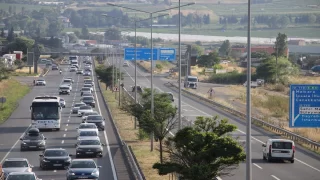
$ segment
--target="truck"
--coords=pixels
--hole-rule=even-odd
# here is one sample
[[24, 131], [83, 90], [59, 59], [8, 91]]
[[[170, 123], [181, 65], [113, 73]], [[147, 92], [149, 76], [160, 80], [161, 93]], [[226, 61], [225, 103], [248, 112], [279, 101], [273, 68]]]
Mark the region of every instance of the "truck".
[[184, 82], [184, 87], [187, 88], [197, 89], [198, 84], [199, 80], [197, 76], [186, 76]]

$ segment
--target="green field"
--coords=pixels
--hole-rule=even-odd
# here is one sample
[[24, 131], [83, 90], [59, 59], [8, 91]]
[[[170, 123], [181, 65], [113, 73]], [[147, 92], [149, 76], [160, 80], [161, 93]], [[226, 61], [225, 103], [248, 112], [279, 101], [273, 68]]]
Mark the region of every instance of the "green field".
[[42, 8], [44, 8], [49, 9], [53, 7], [47, 6], [34, 5], [18, 4], [12, 4], [4, 3], [0, 3], [0, 9], [2, 9], [8, 11], [9, 7], [9, 6], [14, 7], [16, 8], [16, 12], [18, 13], [21, 12], [22, 7], [26, 8], [24, 9], [27, 10], [38, 10]]

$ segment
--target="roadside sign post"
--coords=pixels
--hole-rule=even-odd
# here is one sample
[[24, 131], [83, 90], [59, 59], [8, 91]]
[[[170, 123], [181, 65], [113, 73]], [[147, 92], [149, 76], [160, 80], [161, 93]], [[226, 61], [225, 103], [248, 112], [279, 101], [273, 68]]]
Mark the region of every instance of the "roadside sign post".
[[1, 109], [3, 109], [3, 105], [6, 101], [6, 98], [4, 97], [0, 97]]
[[314, 84], [292, 84], [290, 87], [290, 94], [289, 117], [289, 127], [292, 128], [319, 128], [320, 126], [320, 85]]

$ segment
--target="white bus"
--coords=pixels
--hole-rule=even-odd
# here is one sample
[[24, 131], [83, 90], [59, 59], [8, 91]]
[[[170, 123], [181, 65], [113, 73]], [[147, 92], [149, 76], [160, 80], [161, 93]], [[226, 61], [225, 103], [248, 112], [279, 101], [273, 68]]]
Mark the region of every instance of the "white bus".
[[61, 112], [62, 108], [60, 105], [60, 97], [54, 96], [38, 96], [34, 98], [34, 99], [31, 106], [30, 105], [31, 115], [32, 127], [34, 127], [40, 129], [55, 129], [59, 131], [60, 130], [61, 122]]

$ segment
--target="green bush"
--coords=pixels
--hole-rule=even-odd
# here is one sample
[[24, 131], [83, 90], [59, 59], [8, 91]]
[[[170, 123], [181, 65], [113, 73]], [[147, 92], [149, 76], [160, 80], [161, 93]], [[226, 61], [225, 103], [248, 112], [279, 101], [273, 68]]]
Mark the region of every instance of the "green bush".
[[[233, 71], [233, 72], [221, 74], [214, 74], [209, 78], [209, 82], [213, 83], [226, 84], [243, 84], [247, 79], [247, 75], [244, 73], [238, 73], [237, 71]], [[254, 74], [252, 74], [252, 80], [254, 80], [256, 79], [256, 75]]]
[[163, 66], [161, 64], [156, 64], [156, 68], [160, 70], [161, 72], [163, 68]]

